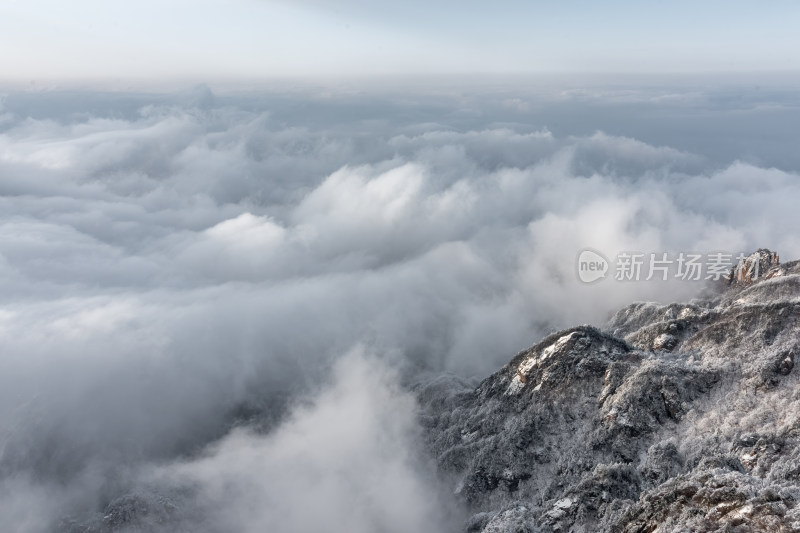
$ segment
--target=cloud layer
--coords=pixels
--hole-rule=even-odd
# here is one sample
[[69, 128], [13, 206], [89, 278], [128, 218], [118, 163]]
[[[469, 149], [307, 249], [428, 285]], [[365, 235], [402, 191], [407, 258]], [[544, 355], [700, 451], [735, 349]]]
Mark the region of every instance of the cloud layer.
[[[722, 104], [724, 94], [649, 88], [625, 93], [594, 89], [517, 94], [504, 92], [415, 94], [319, 92], [216, 96], [203, 88], [177, 95], [9, 94], [0, 108], [0, 467], [0, 514], [21, 531], [43, 531], [63, 516], [95, 513], [117, 495], [141, 486], [194, 487], [209, 513], [204, 527], [247, 530], [270, 524], [283, 531], [318, 531], [318, 516], [333, 516], [341, 531], [443, 530], [449, 522], [448, 506], [418, 458], [413, 402], [398, 384], [424, 371], [483, 377], [550, 329], [586, 322], [601, 324], [609, 312], [635, 299], [679, 300], [697, 294], [698, 284], [674, 282], [580, 284], [574, 270], [577, 251], [589, 246], [611, 256], [618, 252], [744, 251], [767, 245], [787, 257], [800, 257], [800, 239], [789, 230], [800, 225], [798, 162], [790, 152], [754, 147], [740, 159], [728, 157], [769, 121], [775, 105], [796, 114], [796, 103], [775, 89]], [[733, 132], [730, 142], [711, 136], [689, 149], [680, 132], [670, 133], [667, 116], [688, 109], [713, 116], [715, 127]], [[658, 117], [651, 130], [640, 136], [641, 124], [621, 111]], [[243, 494], [235, 502], [220, 496], [228, 487]], [[322, 508], [317, 516], [303, 512], [309, 501]], [[351, 501], [360, 502], [349, 516], [340, 512]], [[351, 355], [360, 346], [374, 356]]]

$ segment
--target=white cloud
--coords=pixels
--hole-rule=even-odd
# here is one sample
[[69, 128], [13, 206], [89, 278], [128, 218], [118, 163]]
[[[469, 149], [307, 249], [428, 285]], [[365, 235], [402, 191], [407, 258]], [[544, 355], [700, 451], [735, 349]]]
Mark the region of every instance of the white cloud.
[[[718, 140], [711, 138], [694, 153], [627, 135], [578, 131], [559, 135], [542, 125], [511, 122], [517, 112], [538, 113], [555, 102], [527, 95], [451, 96], [447, 94], [398, 103], [394, 97], [364, 94], [315, 99], [291, 94], [224, 96], [209, 98], [154, 96], [152, 106], [131, 110], [124, 96], [111, 97], [111, 112], [83, 109], [81, 101], [58, 105], [44, 118], [27, 117], [23, 100], [6, 99], [4, 106], [13, 119], [0, 130], [0, 316], [0, 493], [17, 495], [0, 513], [20, 530], [43, 531], [64, 512], [97, 511], [102, 495], [123, 493], [156, 462], [173, 482], [197, 481], [215, 519], [258, 528], [279, 505], [284, 527], [317, 528], [318, 514], [305, 513], [309, 500], [336, 517], [346, 531], [394, 527], [435, 530], [442, 522], [415, 445], [412, 401], [394, 383], [421, 370], [447, 371], [483, 377], [550, 328], [603, 320], [608, 312], [633, 299], [689, 298], [699, 287], [684, 282], [581, 285], [574, 271], [577, 251], [590, 246], [608, 255], [627, 250], [654, 252], [775, 249], [785, 258], [800, 256], [800, 240], [786, 229], [800, 226], [794, 200], [800, 196], [798, 174], [789, 168], [719, 159]], [[601, 106], [599, 97], [582, 110], [606, 131], [635, 130], [638, 123], [593, 118], [617, 114], [618, 105], [641, 106], [643, 99]], [[241, 430], [224, 437], [244, 412], [259, 415], [273, 431], [268, 436]], [[333, 362], [358, 343], [380, 355], [380, 360], [351, 356], [337, 366]], [[310, 403], [279, 423], [287, 405], [302, 398]], [[223, 482], [243, 495], [233, 502], [220, 495]], [[502, 102], [524, 97], [530, 108], [510, 110]], [[43, 501], [52, 502], [53, 517], [34, 518]], [[339, 513], [354, 494], [360, 504], [352, 516]], [[381, 369], [386, 360], [401, 369], [394, 376]], [[578, 121], [571, 111], [560, 111], [559, 121]], [[359, 458], [362, 470], [342, 469]], [[427, 109], [425, 116], [409, 115], [409, 109]], [[172, 463], [179, 454], [196, 458]], [[260, 483], [272, 475], [282, 483]]]
[[297, 407], [276, 431], [268, 435], [260, 435], [244, 429], [236, 429], [197, 459], [158, 468], [149, 475], [156, 485], [188, 487], [193, 491], [204, 522], [202, 529], [234, 529], [238, 531], [317, 531], [333, 529], [352, 532], [448, 531], [452, 509], [436, 487], [435, 476], [419, 447], [414, 400], [398, 383], [399, 377], [376, 359], [365, 355], [362, 348], [356, 348], [337, 362], [331, 372], [332, 383], [319, 393], [312, 403]]

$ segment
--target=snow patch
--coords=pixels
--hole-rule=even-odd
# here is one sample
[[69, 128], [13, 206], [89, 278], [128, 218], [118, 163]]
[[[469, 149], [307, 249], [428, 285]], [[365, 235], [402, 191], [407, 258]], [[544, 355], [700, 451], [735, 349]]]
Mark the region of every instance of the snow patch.
[[[540, 367], [542, 363], [556, 353], [562, 350], [565, 345], [576, 336], [579, 336], [579, 332], [575, 331], [558, 339], [558, 340], [543, 350], [539, 356], [532, 355], [524, 359], [518, 367], [514, 377], [513, 377], [505, 394], [510, 395], [518, 394], [525, 387], [528, 372], [534, 368], [534, 366]], [[533, 390], [539, 390], [541, 385], [539, 385]]]
[[546, 517], [547, 516], [553, 519], [557, 520], [561, 518], [567, 514], [567, 512], [572, 506], [574, 502], [571, 498], [564, 498], [557, 501], [554, 505], [552, 509], [546, 513]]

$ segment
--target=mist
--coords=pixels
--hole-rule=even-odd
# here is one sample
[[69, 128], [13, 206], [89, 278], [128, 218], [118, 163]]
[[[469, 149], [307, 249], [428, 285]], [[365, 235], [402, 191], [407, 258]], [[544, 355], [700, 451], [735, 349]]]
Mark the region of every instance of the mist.
[[766, 246], [788, 259], [800, 257], [800, 240], [787, 229], [798, 227], [800, 107], [793, 84], [639, 84], [623, 90], [613, 84], [564, 85], [539, 82], [512, 90], [483, 85], [418, 89], [323, 87], [214, 91], [204, 86], [174, 93], [8, 92], [0, 100], [0, 520], [14, 531], [50, 531], [69, 520], [83, 521], [126, 493], [157, 494], [179, 511], [155, 529], [205, 531], [445, 531], [459, 528], [458, 507], [423, 457], [413, 397], [405, 387], [424, 376], [446, 372], [467, 380], [483, 378], [550, 331], [580, 323], [603, 324], [611, 312], [634, 300], [672, 301], [697, 297], [705, 284], [677, 280], [582, 284], [575, 273], [577, 252], [590, 247], [612, 258], [619, 252], [746, 252]]

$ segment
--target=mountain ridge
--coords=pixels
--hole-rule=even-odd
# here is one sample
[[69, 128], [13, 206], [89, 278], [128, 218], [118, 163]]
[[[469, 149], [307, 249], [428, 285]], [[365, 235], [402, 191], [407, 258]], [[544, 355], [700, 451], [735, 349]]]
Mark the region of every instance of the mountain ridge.
[[800, 388], [794, 364], [800, 345], [800, 260], [781, 265], [775, 253], [762, 248], [744, 260], [703, 298], [684, 304], [633, 303], [617, 312], [603, 330], [581, 325], [546, 336], [472, 389], [466, 384], [445, 387], [440, 383], [417, 388], [428, 445], [441, 472], [471, 516], [464, 529], [469, 532], [547, 532], [800, 531]]

